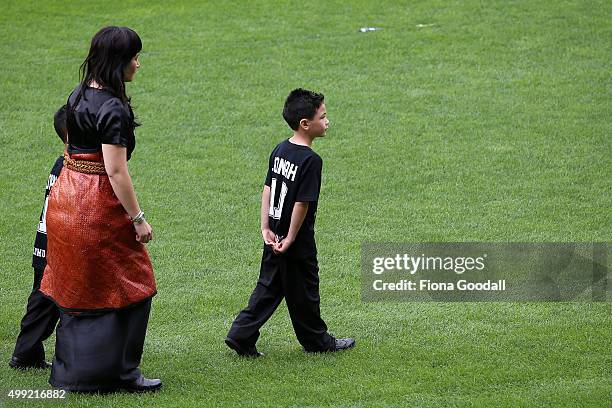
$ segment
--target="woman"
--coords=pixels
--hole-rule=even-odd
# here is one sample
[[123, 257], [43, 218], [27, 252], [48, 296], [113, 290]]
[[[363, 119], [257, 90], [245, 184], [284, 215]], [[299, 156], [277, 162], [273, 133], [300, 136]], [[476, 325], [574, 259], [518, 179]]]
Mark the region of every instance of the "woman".
[[144, 245], [152, 239], [152, 230], [139, 206], [128, 170], [127, 163], [135, 147], [134, 116], [125, 89], [125, 82], [132, 81], [140, 65], [138, 58], [142, 45], [137, 33], [126, 27], [112, 27], [102, 28], [93, 38], [88, 55], [81, 67], [81, 82], [68, 98], [67, 119], [68, 141], [64, 168], [50, 194], [47, 212], [48, 260], [40, 291], [53, 300], [62, 311], [56, 333], [56, 350], [49, 382], [52, 386], [72, 391], [111, 391], [119, 389], [134, 391], [151, 391], [161, 388], [161, 381], [144, 379], [139, 369], [152, 298], [157, 291], [151, 263]]

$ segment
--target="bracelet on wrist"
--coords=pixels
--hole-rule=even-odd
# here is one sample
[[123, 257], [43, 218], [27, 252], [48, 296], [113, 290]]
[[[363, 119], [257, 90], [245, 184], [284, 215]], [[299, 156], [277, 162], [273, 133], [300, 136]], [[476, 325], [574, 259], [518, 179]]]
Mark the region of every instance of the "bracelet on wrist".
[[131, 216], [129, 217], [131, 221], [135, 224], [140, 224], [145, 220], [144, 213], [143, 211], [140, 211], [136, 216], [132, 217]]

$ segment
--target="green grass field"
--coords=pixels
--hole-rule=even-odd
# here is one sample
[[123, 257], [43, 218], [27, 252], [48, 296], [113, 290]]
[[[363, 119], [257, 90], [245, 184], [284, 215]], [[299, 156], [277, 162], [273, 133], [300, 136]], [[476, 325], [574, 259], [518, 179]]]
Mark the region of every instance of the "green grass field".
[[[129, 166], [141, 204], [154, 230], [156, 240], [149, 245], [160, 292], [154, 300], [142, 364], [143, 374], [164, 380], [164, 391], [151, 395], [72, 396], [56, 406], [77, 407], [275, 407], [391, 407], [492, 406], [609, 407], [612, 400], [612, 324], [610, 303], [362, 303], [360, 293], [360, 245], [367, 241], [416, 242], [443, 241], [612, 241], [611, 59], [612, 51], [612, 4], [604, 1], [465, 1], [360, 1], [148, 2], [100, 2], [2, 1], [0, 17], [0, 318], [0, 389], [47, 389], [48, 372], [14, 372], [7, 367], [32, 281], [31, 252], [48, 172], [62, 148], [52, 126], [52, 116], [78, 82], [77, 68], [86, 55], [92, 35], [105, 24], [133, 27], [143, 39], [142, 68], [128, 90], [143, 126], [137, 130], [138, 145]], [[222, 342], [232, 320], [246, 302], [257, 277], [261, 252], [259, 201], [270, 149], [291, 133], [279, 114], [288, 91], [301, 86], [324, 92], [331, 125], [328, 135], [313, 146], [325, 161], [317, 224], [323, 317], [334, 334], [357, 338], [357, 349], [334, 355], [306, 355], [295, 338], [284, 304], [264, 328], [258, 347], [267, 357], [254, 361], [237, 358]], [[383, 27], [381, 31], [359, 33], [363, 26]], [[49, 359], [53, 353], [53, 337], [46, 344]]]

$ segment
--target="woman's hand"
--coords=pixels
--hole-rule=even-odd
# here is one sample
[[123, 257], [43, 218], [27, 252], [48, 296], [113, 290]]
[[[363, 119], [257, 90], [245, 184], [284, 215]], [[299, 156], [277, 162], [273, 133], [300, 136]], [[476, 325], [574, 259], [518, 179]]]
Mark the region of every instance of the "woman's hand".
[[142, 243], [147, 243], [152, 240], [153, 236], [152, 228], [146, 220], [141, 221], [143, 222], [138, 223], [134, 223], [134, 227], [136, 232], [136, 240]]

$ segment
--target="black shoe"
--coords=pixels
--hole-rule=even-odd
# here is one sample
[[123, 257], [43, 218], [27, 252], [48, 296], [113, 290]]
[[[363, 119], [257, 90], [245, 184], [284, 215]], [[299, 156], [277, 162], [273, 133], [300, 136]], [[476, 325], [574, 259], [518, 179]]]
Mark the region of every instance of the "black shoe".
[[125, 384], [122, 388], [130, 392], [153, 392], [159, 390], [162, 386], [161, 380], [157, 379], [147, 379], [141, 375], [140, 377], [132, 382]]
[[262, 357], [263, 353], [258, 352], [255, 346], [251, 347], [244, 347], [234, 340], [228, 337], [225, 340], [226, 345], [233, 350], [240, 356], [253, 357], [257, 358], [258, 357]]
[[14, 369], [26, 370], [27, 369], [47, 369], [51, 368], [51, 364], [43, 360], [37, 361], [26, 361], [17, 357], [13, 356], [9, 362], [9, 366]]
[[350, 338], [344, 338], [342, 339], [335, 339], [334, 345], [327, 349], [320, 349], [312, 350], [304, 348], [304, 351], [308, 353], [320, 353], [335, 352], [344, 350], [349, 349], [355, 347], [356, 343], [354, 339]]
[[340, 339], [335, 339], [335, 349], [331, 350], [332, 352], [346, 350], [355, 347], [356, 343], [354, 339], [350, 338], [344, 338]]

